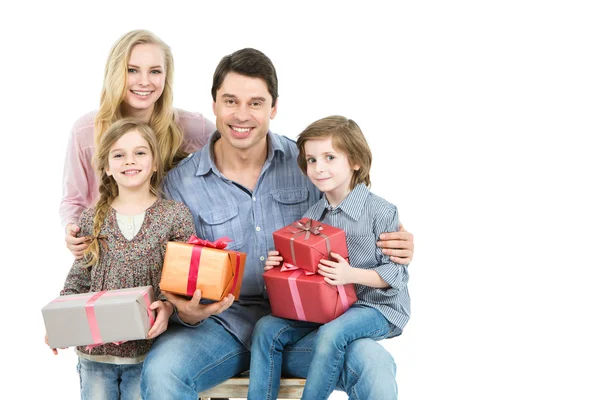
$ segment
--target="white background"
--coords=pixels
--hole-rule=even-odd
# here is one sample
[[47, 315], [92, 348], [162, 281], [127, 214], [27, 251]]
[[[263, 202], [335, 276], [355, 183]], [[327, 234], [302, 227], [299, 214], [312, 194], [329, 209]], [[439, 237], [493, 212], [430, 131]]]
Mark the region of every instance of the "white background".
[[384, 2], [251, 2], [105, 1], [66, 3], [62, 1], [5, 3], [0, 16], [1, 49], [2, 215], [2, 355], [1, 398], [78, 398], [76, 358], [70, 349], [55, 356], [43, 344], [44, 327], [40, 309], [58, 294], [73, 259], [65, 248], [58, 215], [64, 154], [71, 126], [79, 116], [98, 106], [104, 66], [111, 45], [127, 30], [149, 28], [173, 47], [176, 65], [175, 106], [212, 116], [210, 91], [212, 73], [221, 57], [245, 46], [263, 50], [275, 62], [280, 80], [279, 113], [270, 128], [293, 138], [310, 122], [333, 113], [354, 118], [365, 132], [374, 154], [373, 191], [396, 204], [405, 227], [415, 235], [416, 251], [409, 285], [414, 313], [402, 336], [382, 343], [395, 356], [400, 399], [599, 399], [600, 354], [598, 342], [599, 271], [598, 150], [600, 87], [600, 16], [592, 1], [434, 1], [398, 2], [393, 10]]

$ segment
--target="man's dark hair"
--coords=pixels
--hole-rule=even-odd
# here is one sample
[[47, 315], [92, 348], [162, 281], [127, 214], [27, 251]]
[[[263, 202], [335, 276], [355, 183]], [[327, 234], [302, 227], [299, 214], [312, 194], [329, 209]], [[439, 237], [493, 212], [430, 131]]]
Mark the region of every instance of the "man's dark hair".
[[263, 53], [255, 49], [249, 48], [244, 48], [222, 58], [215, 70], [213, 77], [213, 84], [211, 90], [213, 101], [216, 101], [216, 93], [221, 86], [227, 74], [231, 72], [250, 77], [259, 78], [265, 81], [269, 92], [272, 97], [272, 102], [271, 107], [273, 107], [278, 97], [278, 81], [276, 71], [274, 66], [270, 59]]

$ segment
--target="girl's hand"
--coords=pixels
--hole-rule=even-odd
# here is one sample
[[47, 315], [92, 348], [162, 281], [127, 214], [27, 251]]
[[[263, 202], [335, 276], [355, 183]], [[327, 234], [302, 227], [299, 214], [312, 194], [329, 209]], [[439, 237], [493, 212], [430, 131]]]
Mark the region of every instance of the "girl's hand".
[[268, 252], [268, 256], [265, 262], [265, 264], [264, 271], [268, 271], [274, 267], [279, 266], [283, 260], [283, 257], [279, 256], [279, 252], [274, 250], [275, 251], [270, 251]]
[[[54, 355], [58, 355], [58, 350], [55, 348], [51, 348], [52, 351]], [[50, 345], [48, 343], [48, 336], [49, 335], [45, 334], [45, 341], [46, 345]], [[60, 348], [63, 349], [67, 349], [65, 348]]]
[[320, 261], [318, 273], [326, 278], [323, 280], [332, 285], [344, 285], [350, 283], [354, 283], [353, 278], [353, 272], [354, 268], [350, 266], [346, 260], [338, 254], [334, 253], [330, 253], [331, 257], [337, 261], [332, 261], [324, 259]]
[[167, 329], [170, 316], [172, 315], [174, 310], [174, 306], [168, 301], [163, 301], [159, 300], [152, 303], [149, 308], [152, 310], [156, 310], [156, 318], [154, 323], [148, 333], [148, 340], [156, 337], [163, 333]]
[[76, 259], [81, 259], [83, 256], [83, 252], [88, 248], [89, 244], [87, 241], [88, 237], [77, 237], [77, 233], [80, 231], [80, 227], [75, 224], [69, 223], [66, 227], [66, 233], [65, 240], [67, 248], [72, 252]]

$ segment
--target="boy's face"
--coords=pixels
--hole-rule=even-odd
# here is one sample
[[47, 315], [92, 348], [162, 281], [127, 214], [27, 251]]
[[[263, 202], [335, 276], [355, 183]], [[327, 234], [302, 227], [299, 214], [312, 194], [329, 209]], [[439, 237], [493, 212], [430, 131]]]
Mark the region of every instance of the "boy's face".
[[262, 145], [266, 145], [265, 139], [269, 130], [270, 120], [275, 117], [277, 110], [276, 104], [272, 104], [272, 98], [264, 80], [230, 72], [225, 77], [222, 84], [216, 93], [216, 99], [213, 103], [213, 110], [216, 117], [216, 126], [224, 141], [223, 146], [244, 151], [252, 149]]
[[345, 198], [350, 191], [350, 184], [354, 171], [359, 169], [359, 165], [351, 166], [345, 153], [336, 151], [333, 146], [331, 137], [320, 139], [312, 139], [307, 141], [304, 146], [306, 156], [307, 168], [307, 175], [320, 191], [324, 192], [331, 205], [336, 206]]

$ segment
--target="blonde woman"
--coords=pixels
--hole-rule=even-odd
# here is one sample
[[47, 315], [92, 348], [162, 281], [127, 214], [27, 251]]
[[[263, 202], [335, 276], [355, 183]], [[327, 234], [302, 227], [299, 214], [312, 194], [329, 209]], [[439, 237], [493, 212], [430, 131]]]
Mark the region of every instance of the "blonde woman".
[[144, 359], [152, 344], [152, 340], [167, 329], [169, 318], [173, 312], [173, 305], [162, 296], [159, 287], [165, 250], [167, 241], [185, 241], [195, 232], [192, 215], [186, 205], [170, 200], [162, 200], [159, 195], [164, 168], [158, 140], [150, 126], [136, 118], [125, 118], [114, 123], [100, 137], [94, 161], [100, 177], [99, 197], [95, 207], [84, 210], [78, 223], [81, 228], [80, 236], [93, 238], [82, 258], [75, 260], [60, 295], [67, 295], [152, 285], [156, 300], [149, 307], [157, 312], [155, 322], [148, 333], [149, 340], [132, 340], [120, 344], [106, 343], [88, 350], [85, 345], [77, 348], [79, 360], [77, 369], [80, 375], [82, 399], [140, 399], [140, 376]]
[[79, 259], [87, 247], [85, 236], [77, 235], [81, 228], [76, 224], [83, 210], [94, 205], [99, 198], [99, 182], [92, 166], [92, 158], [96, 147], [109, 126], [114, 122], [125, 117], [133, 117], [150, 125], [156, 133], [163, 166], [165, 172], [172, 168], [189, 153], [196, 151], [205, 145], [211, 133], [215, 131], [215, 125], [200, 114], [173, 108], [173, 57], [169, 46], [151, 32], [144, 30], [135, 30], [124, 35], [115, 43], [107, 59], [99, 110], [88, 113], [79, 119], [74, 125], [68, 145], [63, 176], [63, 195], [59, 211], [62, 225], [65, 229], [67, 247]]

